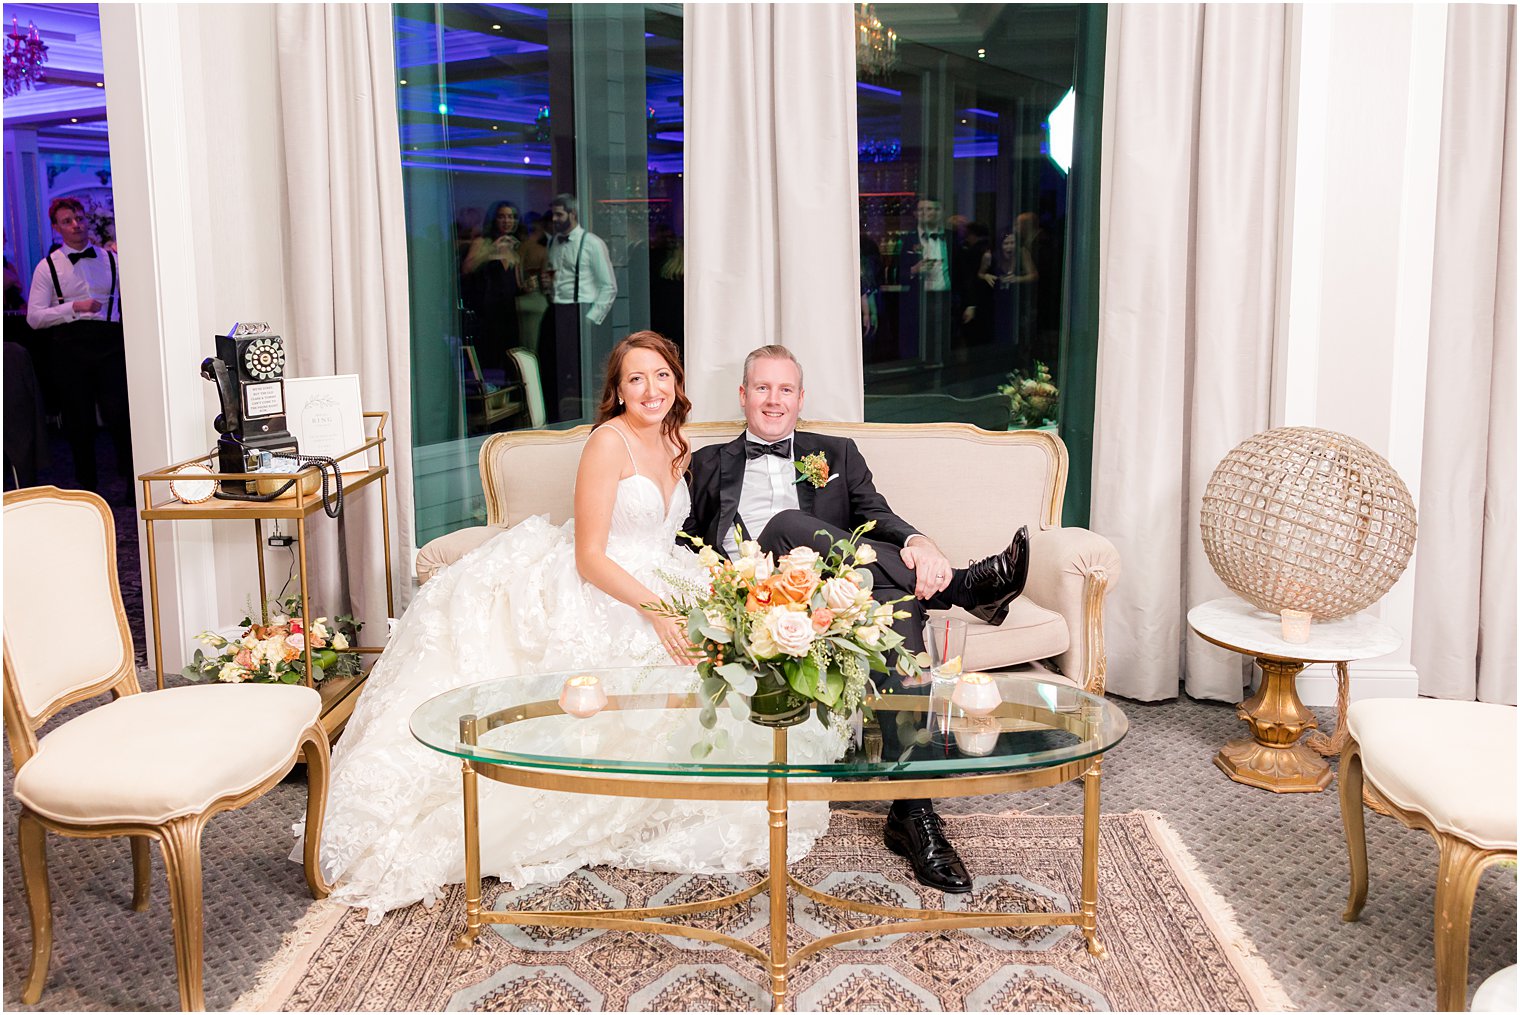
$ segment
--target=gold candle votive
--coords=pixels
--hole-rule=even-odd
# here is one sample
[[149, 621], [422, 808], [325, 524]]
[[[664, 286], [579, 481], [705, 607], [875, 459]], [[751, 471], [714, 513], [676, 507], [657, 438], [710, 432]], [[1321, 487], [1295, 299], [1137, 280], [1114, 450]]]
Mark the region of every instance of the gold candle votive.
[[967, 715], [977, 717], [989, 714], [995, 710], [1002, 700], [997, 684], [989, 674], [977, 672], [963, 673], [957, 682], [950, 700]]
[[1283, 641], [1294, 644], [1303, 644], [1309, 642], [1312, 614], [1308, 611], [1289, 609], [1282, 609], [1281, 614], [1281, 625]]
[[608, 699], [598, 677], [590, 674], [572, 676], [566, 680], [558, 700], [563, 712], [578, 718], [587, 718], [598, 713], [606, 706]]

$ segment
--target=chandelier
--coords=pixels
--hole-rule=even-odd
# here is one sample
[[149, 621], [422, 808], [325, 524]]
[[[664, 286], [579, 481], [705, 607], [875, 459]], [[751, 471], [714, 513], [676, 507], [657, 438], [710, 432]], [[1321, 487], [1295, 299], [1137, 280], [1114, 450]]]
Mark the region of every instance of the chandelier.
[[897, 36], [894, 30], [885, 28], [873, 11], [871, 3], [858, 3], [855, 10], [858, 73], [868, 77], [883, 77], [897, 66]]
[[45, 80], [43, 66], [47, 58], [47, 45], [40, 40], [36, 27], [30, 21], [26, 35], [21, 32], [17, 19], [12, 17], [12, 31], [6, 34], [3, 93], [7, 98], [18, 94], [23, 88], [32, 89]]

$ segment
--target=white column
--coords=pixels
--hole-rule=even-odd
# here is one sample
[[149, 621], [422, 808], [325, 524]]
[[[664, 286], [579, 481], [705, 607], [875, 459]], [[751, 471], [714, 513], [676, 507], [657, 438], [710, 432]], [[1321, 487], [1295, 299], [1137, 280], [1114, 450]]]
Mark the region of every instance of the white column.
[[[199, 377], [199, 363], [213, 352], [213, 335], [240, 319], [269, 320], [278, 331], [286, 315], [283, 273], [285, 236], [272, 5], [106, 4], [100, 10], [118, 236], [135, 463], [141, 472], [208, 452], [216, 438], [210, 422], [217, 410], [212, 385]], [[157, 522], [160, 621], [166, 672], [176, 672], [195, 633], [239, 620], [257, 589], [252, 527], [248, 522]], [[270, 592], [274, 592], [286, 570], [281, 562]], [[146, 595], [146, 542], [140, 529]]]
[[[1305, 5], [1297, 11], [1290, 89], [1292, 117], [1288, 130], [1291, 153], [1282, 304], [1274, 382], [1273, 425], [1307, 425], [1345, 432], [1363, 441], [1388, 459], [1418, 502], [1429, 333], [1436, 190], [1444, 68], [1446, 5]], [[1405, 644], [1391, 655], [1353, 665], [1352, 697], [1416, 696], [1419, 682], [1409, 659], [1414, 564], [1372, 612], [1401, 633]], [[1313, 666], [1299, 678], [1299, 692], [1309, 704], [1333, 705], [1336, 687], [1329, 666]]]

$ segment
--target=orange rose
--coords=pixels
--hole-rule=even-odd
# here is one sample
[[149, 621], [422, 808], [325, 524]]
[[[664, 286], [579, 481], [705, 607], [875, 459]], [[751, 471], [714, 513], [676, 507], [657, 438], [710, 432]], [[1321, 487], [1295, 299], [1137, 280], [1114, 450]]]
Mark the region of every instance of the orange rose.
[[819, 583], [819, 575], [811, 569], [786, 572], [772, 576], [766, 583], [774, 586], [774, 601], [780, 603], [807, 604]]

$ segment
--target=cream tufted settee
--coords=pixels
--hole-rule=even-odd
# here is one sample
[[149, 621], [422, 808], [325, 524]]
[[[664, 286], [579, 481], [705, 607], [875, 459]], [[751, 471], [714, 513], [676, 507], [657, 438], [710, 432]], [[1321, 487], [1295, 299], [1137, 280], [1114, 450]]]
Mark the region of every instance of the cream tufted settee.
[[[1120, 574], [1118, 553], [1107, 539], [1088, 530], [1059, 526], [1069, 463], [1064, 445], [1056, 435], [1041, 431], [990, 432], [965, 424], [855, 424], [805, 423], [802, 428], [854, 439], [872, 470], [875, 484], [896, 513], [936, 541], [954, 564], [960, 565], [1004, 549], [1019, 524], [1030, 526], [1031, 563], [1027, 587], [999, 628], [983, 624], [956, 608], [950, 612], [970, 621], [966, 663], [969, 669], [995, 669], [1044, 660], [1075, 685], [1102, 694], [1106, 670], [1103, 619], [1104, 595]], [[481, 446], [480, 468], [488, 512], [488, 525], [463, 529], [431, 541], [417, 552], [417, 574], [420, 582], [509, 526], [538, 513], [559, 524], [571, 516], [574, 475], [589, 426], [564, 431], [522, 431], [494, 434]], [[728, 441], [742, 432], [742, 422], [690, 424], [685, 432], [693, 448]]]

